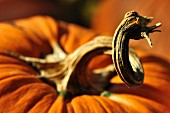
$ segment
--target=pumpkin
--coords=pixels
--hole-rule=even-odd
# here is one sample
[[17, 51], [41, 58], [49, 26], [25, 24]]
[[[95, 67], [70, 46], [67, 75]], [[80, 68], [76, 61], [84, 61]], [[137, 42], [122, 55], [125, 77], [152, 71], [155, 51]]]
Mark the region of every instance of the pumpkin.
[[[169, 99], [170, 93], [170, 88], [168, 87], [170, 84], [169, 73], [170, 64], [166, 61], [158, 57], [148, 53], [138, 50], [138, 53], [142, 61], [145, 72], [145, 76], [144, 83], [141, 87], [133, 88], [129, 88], [122, 82], [118, 76], [114, 76], [111, 80], [111, 84], [108, 88], [109, 92], [105, 91], [102, 95], [96, 94], [81, 94], [74, 96], [66, 96], [65, 92], [58, 92], [54, 86], [44, 82], [36, 76], [40, 73], [26, 62], [22, 60], [5, 53], [4, 54], [4, 50], [10, 50], [25, 56], [37, 58], [44, 58], [44, 54], [45, 55], [55, 52], [56, 45], [60, 44], [64, 51], [68, 53], [71, 53], [77, 48], [81, 45], [91, 40], [99, 34], [94, 31], [72, 24], [60, 21], [57, 21], [47, 16], [37, 16], [29, 18], [16, 20], [15, 21], [0, 23], [0, 43], [0, 86], [1, 84], [0, 91], [0, 112], [5, 113], [24, 113], [28, 112], [39, 113], [39, 112], [44, 113], [113, 113], [122, 113], [126, 112], [133, 113], [164, 113], [169, 112], [170, 103]], [[94, 69], [105, 66], [110, 63], [110, 57], [106, 56], [100, 56], [90, 62], [90, 68]]]

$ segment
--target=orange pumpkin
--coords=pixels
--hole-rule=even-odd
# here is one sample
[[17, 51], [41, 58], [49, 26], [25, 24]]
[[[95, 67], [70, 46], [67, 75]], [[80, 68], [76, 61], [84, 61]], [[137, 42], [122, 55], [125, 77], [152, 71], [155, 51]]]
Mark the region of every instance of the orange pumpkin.
[[[55, 88], [50, 85], [45, 83], [35, 76], [39, 73], [25, 62], [2, 52], [3, 49], [14, 51], [26, 56], [34, 57], [38, 58], [45, 54], [48, 54], [53, 52], [52, 48], [58, 43], [61, 43], [62, 47], [69, 53], [73, 52], [76, 48], [92, 39], [93, 38], [98, 35], [96, 32], [86, 29], [76, 25], [63, 22], [57, 21], [49, 17], [43, 17], [39, 16], [26, 19], [22, 19], [11, 22], [5, 22], [0, 24], [0, 49], [1, 47], [0, 56], [0, 86], [0, 112], [5, 113], [24, 113], [28, 112], [39, 113], [39, 112], [44, 113], [111, 113], [122, 113], [126, 112], [133, 113], [164, 113], [169, 112], [170, 102], [168, 98], [170, 97], [170, 90], [169, 86], [170, 84], [169, 73], [170, 64], [162, 59], [140, 51], [138, 52], [142, 60], [144, 66], [145, 74], [144, 84], [142, 87], [134, 88], [127, 88], [117, 76], [113, 77], [111, 81], [112, 84], [109, 88], [112, 94], [105, 93], [111, 96], [108, 97], [106, 96], [82, 94], [71, 98], [63, 96], [57, 92]], [[103, 65], [102, 61], [103, 62], [108, 62], [108, 57], [104, 57], [96, 62], [96, 59], [91, 65], [91, 67], [98, 65]]]

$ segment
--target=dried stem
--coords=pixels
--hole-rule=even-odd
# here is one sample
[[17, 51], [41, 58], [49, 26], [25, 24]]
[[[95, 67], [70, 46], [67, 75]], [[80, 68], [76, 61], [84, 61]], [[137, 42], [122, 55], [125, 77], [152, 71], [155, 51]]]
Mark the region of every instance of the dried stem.
[[[154, 32], [155, 29], [161, 25], [160, 23], [153, 25], [155, 26], [147, 27], [148, 22], [149, 24], [153, 18], [151, 17], [140, 16], [137, 12], [133, 11], [129, 11], [131, 12], [126, 13], [124, 18], [123, 20], [118, 27], [114, 35], [113, 40], [113, 44], [112, 42], [113, 48], [113, 54], [112, 56], [116, 69], [117, 72], [126, 85], [131, 86], [138, 86], [142, 85], [144, 77], [144, 74], [142, 66], [140, 62], [137, 58], [137, 56], [134, 57], [135, 60], [129, 61], [129, 40], [132, 39], [138, 40], [144, 38], [146, 38], [151, 47], [152, 45], [152, 44], [148, 34]], [[146, 35], [143, 35], [144, 34]]]

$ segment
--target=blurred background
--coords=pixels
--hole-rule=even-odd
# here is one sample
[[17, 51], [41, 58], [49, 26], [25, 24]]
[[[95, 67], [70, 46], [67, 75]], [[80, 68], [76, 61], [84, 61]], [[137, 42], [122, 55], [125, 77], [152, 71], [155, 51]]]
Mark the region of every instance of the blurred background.
[[166, 59], [170, 62], [170, 52], [169, 48], [170, 44], [170, 35], [169, 31], [170, 25], [170, 19], [169, 21], [170, 13], [169, 7], [170, 5], [170, 1], [166, 0], [163, 1], [159, 0], [137, 0], [139, 1], [133, 0], [91, 0], [0, 0], [0, 21], [6, 21], [15, 19], [20, 18], [24, 18], [37, 15], [49, 15], [57, 20], [61, 20], [77, 24], [94, 30], [102, 34], [112, 36], [116, 28], [123, 18], [126, 12], [132, 10], [139, 12], [139, 14], [154, 17], [154, 21], [153, 21], [152, 25], [158, 22], [162, 22], [162, 26], [159, 29], [163, 32], [159, 33], [155, 33], [150, 35], [153, 43], [153, 48], [150, 48], [146, 40], [136, 41], [131, 41], [131, 46], [136, 47], [160, 56]]

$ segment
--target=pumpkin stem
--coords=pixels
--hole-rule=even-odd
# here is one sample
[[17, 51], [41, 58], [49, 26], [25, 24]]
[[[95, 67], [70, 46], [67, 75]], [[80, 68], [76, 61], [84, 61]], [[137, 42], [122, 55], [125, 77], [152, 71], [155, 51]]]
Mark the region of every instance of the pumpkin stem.
[[112, 58], [115, 65], [116, 70], [121, 79], [124, 81], [127, 86], [140, 86], [143, 84], [144, 76], [143, 68], [141, 64], [139, 59], [138, 59], [137, 55], [134, 55], [132, 60], [132, 57], [129, 57], [129, 40], [132, 39], [138, 40], [141, 39], [146, 38], [151, 47], [152, 47], [152, 44], [150, 39], [148, 35], [153, 32], [158, 30], [154, 30], [157, 28], [162, 24], [158, 23], [153, 26], [149, 27], [146, 26], [152, 21], [153, 18], [149, 17], [141, 16], [136, 12], [135, 11], [131, 11], [127, 13], [126, 13], [124, 18], [116, 30], [116, 31], [113, 38], [113, 44], [112, 42], [113, 48], [113, 52]]

